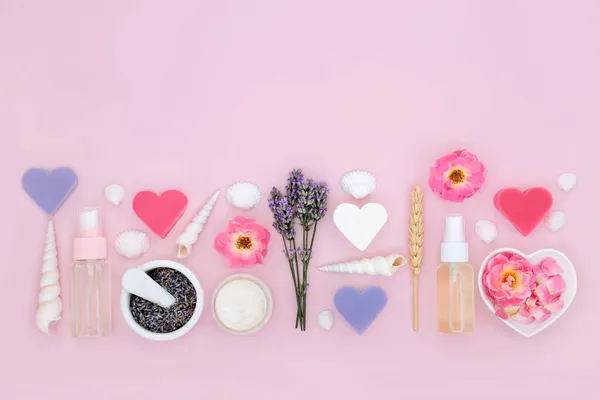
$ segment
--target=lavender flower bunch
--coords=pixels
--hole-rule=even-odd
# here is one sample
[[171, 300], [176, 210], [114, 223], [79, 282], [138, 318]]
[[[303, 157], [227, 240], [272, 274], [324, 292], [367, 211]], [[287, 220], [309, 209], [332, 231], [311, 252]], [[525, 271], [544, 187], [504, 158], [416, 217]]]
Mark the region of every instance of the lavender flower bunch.
[[[305, 179], [301, 169], [293, 169], [289, 175], [284, 196], [275, 186], [271, 191], [269, 201], [269, 207], [273, 214], [274, 220], [273, 226], [281, 236], [284, 244], [284, 252], [289, 265], [295, 289], [297, 304], [296, 328], [300, 327], [303, 332], [306, 328], [306, 312], [308, 284], [308, 267], [311, 257], [318, 223], [323, 217], [327, 210], [327, 201], [328, 189], [326, 183], [318, 183], [311, 179]], [[302, 236], [302, 247], [297, 246], [295, 224], [300, 224]]]

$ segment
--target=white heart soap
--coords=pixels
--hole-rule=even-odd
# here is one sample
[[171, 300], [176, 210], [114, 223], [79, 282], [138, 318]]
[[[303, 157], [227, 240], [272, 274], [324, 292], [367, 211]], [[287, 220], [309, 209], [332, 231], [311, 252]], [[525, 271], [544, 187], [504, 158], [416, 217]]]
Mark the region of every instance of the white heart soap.
[[381, 204], [375, 203], [369, 203], [360, 208], [354, 204], [346, 203], [342, 203], [335, 209], [333, 217], [335, 225], [350, 242], [359, 250], [364, 251], [370, 244], [385, 224], [387, 220], [387, 211]]
[[482, 280], [485, 267], [489, 261], [491, 259], [498, 254], [506, 252], [518, 255], [528, 260], [530, 264], [534, 265], [539, 263], [545, 258], [550, 257], [556, 260], [563, 270], [562, 277], [564, 278], [566, 286], [561, 298], [564, 302], [564, 307], [559, 311], [552, 314], [550, 318], [543, 322], [535, 322], [531, 324], [523, 324], [510, 318], [502, 321], [511, 328], [520, 334], [526, 337], [531, 337], [542, 331], [557, 321], [563, 315], [573, 302], [577, 289], [577, 279], [574, 267], [570, 260], [563, 253], [553, 249], [542, 249], [528, 255], [523, 253], [518, 250], [510, 248], [501, 248], [489, 254], [483, 262], [479, 271], [478, 284], [481, 297], [492, 313], [495, 313], [494, 306], [491, 300], [486, 295]]

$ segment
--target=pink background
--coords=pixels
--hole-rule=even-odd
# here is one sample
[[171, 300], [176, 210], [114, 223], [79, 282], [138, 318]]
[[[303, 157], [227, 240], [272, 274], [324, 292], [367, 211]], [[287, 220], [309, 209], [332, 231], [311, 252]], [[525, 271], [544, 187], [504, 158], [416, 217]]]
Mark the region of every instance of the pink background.
[[[599, 271], [593, 260], [598, 243], [598, 135], [600, 131], [600, 58], [598, 51], [600, 4], [596, 1], [313, 1], [75, 1], [0, 1], [0, 162], [3, 170], [1, 299], [2, 305], [0, 397], [10, 399], [287, 399], [434, 398], [459, 399], [563, 395], [596, 390], [600, 374]], [[337, 183], [344, 172], [358, 168], [369, 169], [380, 181], [372, 200], [387, 206], [390, 221], [366, 252], [369, 256], [405, 250], [410, 186], [415, 183], [426, 185], [428, 167], [439, 155], [466, 146], [488, 165], [488, 183], [473, 199], [461, 205], [447, 203], [426, 192], [426, 254], [421, 283], [422, 328], [416, 335], [411, 329], [411, 283], [408, 268], [392, 279], [320, 274], [317, 265], [363, 256], [333, 227], [331, 210], [320, 229], [311, 275], [308, 332], [295, 332], [292, 282], [276, 235], [266, 263], [250, 270], [270, 284], [276, 301], [273, 319], [260, 334], [239, 338], [220, 330], [208, 312], [188, 336], [166, 344], [141, 339], [126, 326], [118, 308], [121, 273], [152, 258], [174, 258], [176, 234], [213, 192], [241, 179], [256, 182], [266, 195], [273, 184], [282, 185], [292, 166], [331, 184], [330, 210], [348, 198]], [[475, 269], [490, 250], [507, 245], [527, 251], [553, 246], [570, 256], [577, 269], [580, 289], [573, 305], [558, 323], [532, 339], [524, 339], [495, 319], [478, 297], [476, 333], [471, 336], [445, 336], [435, 333], [435, 272], [444, 214], [457, 211], [465, 214]], [[78, 207], [101, 205], [109, 240], [126, 228], [145, 229], [129, 207], [133, 193], [143, 189], [161, 190], [178, 187], [189, 195], [189, 210], [165, 241], [151, 234], [152, 250], [141, 260], [126, 263], [112, 252], [114, 335], [100, 340], [76, 340], [71, 336], [70, 255]], [[54, 337], [46, 337], [35, 328], [34, 319], [46, 218], [20, 188], [20, 176], [30, 166], [52, 167], [69, 165], [79, 173], [80, 185], [56, 216], [65, 304], [64, 316]], [[541, 227], [525, 240], [493, 209], [492, 195], [505, 186], [547, 186], [555, 195], [555, 208], [566, 212], [568, 221], [563, 230], [553, 235]], [[359, 338], [340, 318], [331, 333], [320, 330], [314, 320], [320, 310], [331, 307], [334, 291], [342, 285], [381, 284], [389, 294], [389, 305], [366, 334]], [[237, 212], [222, 198], [187, 263], [197, 274], [208, 294], [230, 271], [212, 248], [212, 238]], [[497, 221], [500, 231], [497, 241], [488, 247], [474, 238], [472, 226], [480, 217]], [[124, 204], [114, 209], [101, 197], [104, 185], [120, 183], [127, 189]], [[568, 195], [557, 190], [556, 177], [567, 170], [578, 174], [579, 186]], [[264, 199], [257, 210], [244, 213], [269, 226], [271, 219]]]

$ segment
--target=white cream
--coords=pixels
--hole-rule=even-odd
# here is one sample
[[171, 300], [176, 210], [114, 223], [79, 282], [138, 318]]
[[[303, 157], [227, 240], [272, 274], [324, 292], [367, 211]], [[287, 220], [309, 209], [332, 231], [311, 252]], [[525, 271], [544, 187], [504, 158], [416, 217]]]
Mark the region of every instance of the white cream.
[[242, 278], [236, 279], [224, 285], [217, 294], [214, 304], [214, 308], [215, 314], [219, 321], [227, 328], [234, 331], [241, 332], [249, 331], [257, 326], [264, 320], [267, 313], [268, 305], [268, 301], [264, 291], [257, 283]]

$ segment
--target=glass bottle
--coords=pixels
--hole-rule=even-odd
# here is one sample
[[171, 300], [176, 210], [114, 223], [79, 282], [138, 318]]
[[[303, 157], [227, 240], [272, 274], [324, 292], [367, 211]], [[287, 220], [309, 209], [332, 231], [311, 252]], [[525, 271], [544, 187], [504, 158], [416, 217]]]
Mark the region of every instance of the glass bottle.
[[80, 338], [99, 337], [109, 335], [112, 327], [111, 318], [111, 306], [110, 269], [106, 260], [107, 252], [106, 238], [102, 236], [99, 219], [99, 212], [97, 208], [84, 208], [79, 215], [79, 235], [74, 242], [73, 300], [74, 324], [74, 336]]
[[464, 333], [470, 333], [474, 331], [474, 274], [473, 267], [469, 264], [468, 245], [465, 240], [464, 224], [462, 216], [456, 215], [448, 215], [446, 221], [445, 238], [441, 250], [441, 263], [437, 270], [437, 302], [438, 332], [457, 334]]

